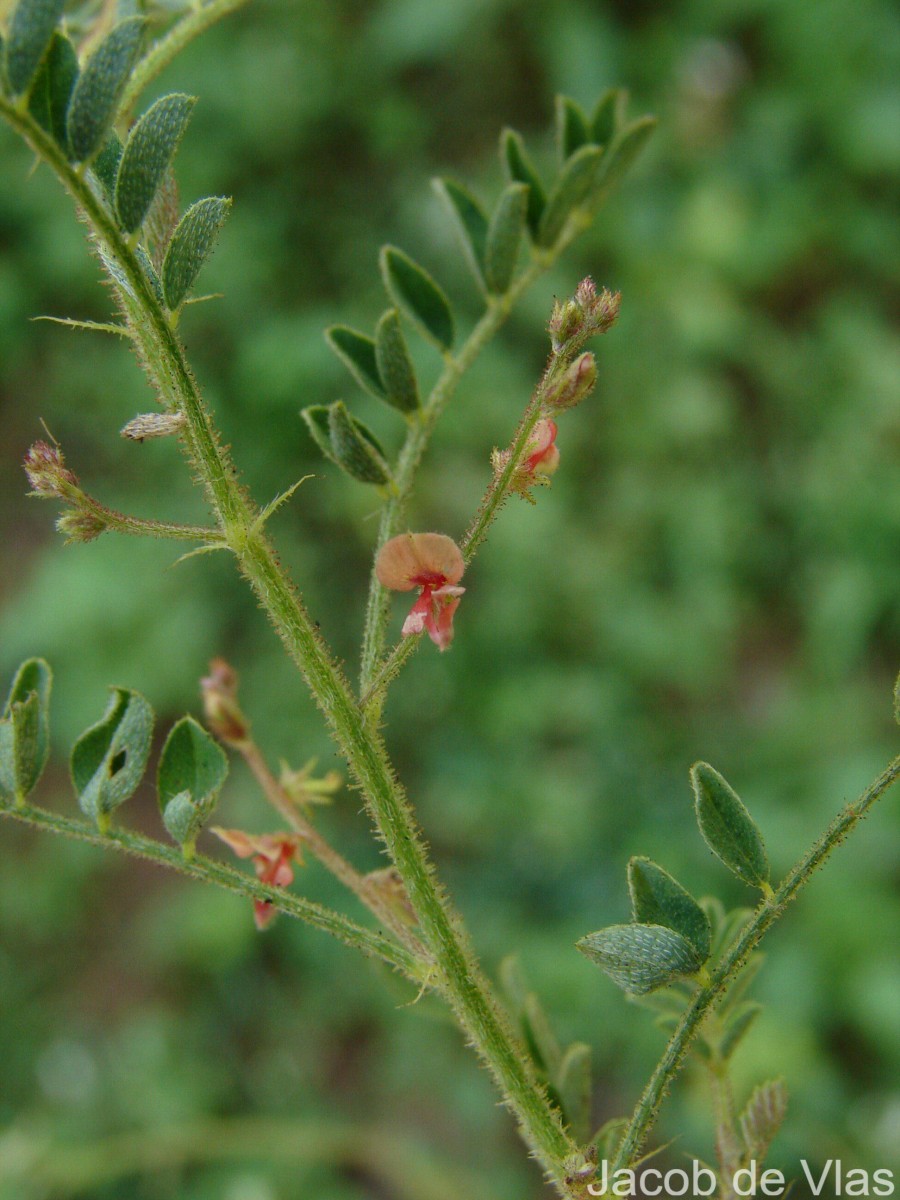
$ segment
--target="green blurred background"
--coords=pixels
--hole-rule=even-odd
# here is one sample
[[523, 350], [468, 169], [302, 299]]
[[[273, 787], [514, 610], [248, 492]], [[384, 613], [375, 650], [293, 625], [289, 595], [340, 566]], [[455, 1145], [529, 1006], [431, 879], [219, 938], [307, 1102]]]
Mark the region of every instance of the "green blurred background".
[[[373, 493], [321, 463], [297, 411], [342, 397], [395, 446], [400, 422], [359, 393], [321, 338], [332, 321], [370, 329], [384, 306], [375, 264], [380, 244], [395, 241], [436, 272], [467, 323], [477, 315], [473, 290], [429, 177], [447, 172], [490, 201], [502, 183], [495, 142], [504, 123], [524, 129], [542, 166], [551, 163], [553, 94], [562, 90], [588, 105], [610, 84], [631, 89], [633, 110], [661, 117], [651, 148], [589, 233], [534, 290], [466, 381], [427, 457], [411, 525], [461, 534], [487, 481], [490, 446], [506, 443], [545, 357], [548, 308], [586, 273], [624, 293], [621, 321], [601, 344], [597, 394], [560, 423], [561, 469], [534, 509], [511, 502], [470, 574], [451, 655], [419, 652], [387, 706], [387, 738], [488, 967], [516, 949], [563, 1037], [594, 1044], [596, 1121], [629, 1111], [662, 1046], [662, 1033], [571, 947], [584, 932], [627, 918], [625, 862], [635, 852], [657, 858], [696, 892], [743, 904], [751, 896], [711, 860], [692, 822], [687, 766], [702, 756], [729, 777], [757, 816], [781, 871], [897, 750], [889, 696], [900, 661], [900, 448], [897, 185], [900, 162], [900, 18], [888, 0], [669, 0], [664, 4], [562, 0], [286, 0], [252, 4], [190, 48], [146, 97], [181, 88], [201, 97], [177, 164], [182, 196], [232, 194], [236, 207], [202, 285], [225, 298], [188, 310], [182, 326], [195, 369], [250, 489], [261, 501], [314, 470], [273, 531], [336, 652], [354, 669], [375, 525]], [[284, 918], [259, 937], [246, 904], [99, 851], [0, 826], [0, 1148], [2, 1200], [51, 1194], [11, 1180], [37, 1147], [220, 1117], [260, 1116], [339, 1125], [360, 1148], [374, 1123], [390, 1127], [435, 1160], [429, 1173], [399, 1147], [385, 1149], [407, 1189], [362, 1148], [330, 1165], [325, 1143], [303, 1163], [206, 1163], [90, 1185], [86, 1196], [246, 1200], [464, 1195], [502, 1200], [543, 1194], [505, 1114], [452, 1024], [347, 950]], [[27, 498], [19, 461], [45, 421], [87, 486], [114, 507], [189, 521], [205, 517], [173, 444], [126, 445], [116, 430], [153, 400], [123, 344], [29, 320], [38, 313], [108, 320], [110, 304], [66, 197], [5, 127], [0, 133], [0, 402], [2, 408], [0, 669], [41, 653], [55, 666], [55, 757], [39, 798], [71, 812], [65, 761], [72, 739], [101, 713], [110, 682], [143, 690], [167, 724], [198, 705], [197, 681], [214, 653], [237, 665], [258, 738], [271, 758], [337, 767], [316, 711], [224, 555], [173, 567], [172, 547], [112, 537], [64, 548], [49, 506]], [[799, 1160], [900, 1167], [900, 891], [898, 795], [892, 793], [772, 935], [756, 994], [768, 1007], [734, 1062], [739, 1095], [775, 1073], [788, 1079], [792, 1109], [771, 1161], [793, 1175]], [[659, 1130], [670, 1164], [712, 1151], [705, 1081], [692, 1069], [678, 1083]], [[379, 866], [356, 795], [345, 791], [321, 825], [363, 867]], [[236, 766], [222, 803], [222, 823], [263, 830], [271, 823], [246, 773]], [[152, 787], [145, 783], [124, 819], [158, 829]], [[315, 899], [340, 899], [314, 866], [299, 883]], [[475, 1178], [450, 1185], [464, 1162]]]

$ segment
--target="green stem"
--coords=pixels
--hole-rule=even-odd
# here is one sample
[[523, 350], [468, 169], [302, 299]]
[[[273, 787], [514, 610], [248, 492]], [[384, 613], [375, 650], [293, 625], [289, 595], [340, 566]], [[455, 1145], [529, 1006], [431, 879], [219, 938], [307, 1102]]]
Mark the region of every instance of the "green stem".
[[302, 836], [304, 844], [325, 869], [354, 894], [361, 903], [381, 922], [421, 961], [427, 963], [428, 956], [411, 929], [392, 909], [372, 882], [341, 855], [302, 813], [272, 773], [261, 751], [252, 738], [248, 737], [233, 744], [243, 758], [269, 802], [291, 829]]
[[860, 796], [843, 809], [809, 850], [794, 866], [775, 890], [770, 900], [765, 900], [724, 957], [711, 973], [709, 984], [697, 993], [683, 1014], [635, 1109], [629, 1125], [617, 1150], [612, 1169], [627, 1167], [634, 1162], [655, 1120], [662, 1102], [707, 1014], [723, 996], [765, 933], [783, 914], [789, 904], [805, 884], [873, 805], [900, 776], [900, 755]]
[[558, 1182], [564, 1175], [563, 1163], [575, 1150], [522, 1049], [513, 1036], [442, 889], [435, 881], [433, 868], [410, 805], [393, 774], [382, 739], [366, 721], [337, 665], [327, 655], [317, 632], [266, 544], [254, 537], [238, 557], [243, 570], [324, 713], [360, 785], [378, 829], [399, 872], [440, 975], [436, 982], [482, 1059], [490, 1069], [516, 1115], [525, 1138], [548, 1173]]
[[224, 548], [225, 544], [221, 531], [211, 526], [195, 526], [136, 517], [109, 508], [83, 492], [83, 501], [81, 507], [96, 515], [102, 521], [108, 531], [138, 536], [148, 536], [157, 538], [190, 541], [198, 541], [209, 545], [220, 544]]
[[270, 903], [279, 910], [333, 936], [369, 956], [381, 959], [420, 985], [426, 983], [426, 969], [411, 953], [381, 935], [356, 924], [342, 915], [283, 889], [266, 885], [246, 874], [217, 861], [198, 856], [186, 862], [181, 850], [130, 831], [113, 827], [104, 834], [88, 823], [33, 806], [27, 805], [13, 809], [0, 809], [0, 815], [11, 817], [35, 827], [105, 848], [111, 847], [202, 882], [209, 883], [250, 900]]
[[[129, 294], [118, 288], [141, 342], [145, 360], [167, 406], [184, 414], [183, 442], [242, 571], [318, 703], [364, 795], [369, 812], [399, 872], [437, 968], [436, 983], [515, 1113], [526, 1142], [564, 1195], [565, 1161], [576, 1149], [539, 1081], [526, 1053], [512, 1033], [444, 893], [434, 878], [434, 870], [411, 808], [394, 775], [382, 738], [366, 723], [345, 676], [332, 657], [259, 526], [258, 513], [236, 481], [235, 472], [217, 438], [171, 324], [134, 255], [102, 201], [29, 116], [0, 100], [0, 111], [50, 164], [86, 215], [97, 236], [127, 282]], [[445, 372], [443, 389], [436, 388], [429, 407], [432, 423], [481, 343], [470, 339], [466, 349]], [[406, 446], [409, 479], [427, 440], [428, 419], [419, 438]], [[498, 307], [512, 303], [511, 294]]]
[[[516, 431], [506, 464], [502, 470], [492, 478], [477, 512], [460, 546], [467, 567], [483, 542], [490, 527], [513, 489], [516, 472], [520, 465], [529, 439], [541, 415], [543, 402], [548, 388], [556, 379], [557, 370], [566, 368], [567, 361], [553, 357], [533, 395]], [[360, 698], [360, 706], [371, 723], [378, 723], [387, 688], [422, 640], [422, 634], [415, 634], [401, 639], [381, 662], [378, 672]]]
[[[716, 1140], [716, 1152], [720, 1170], [718, 1200], [735, 1200], [732, 1182], [742, 1162], [742, 1143], [738, 1135], [733, 1090], [728, 1071], [728, 1064], [718, 1053], [713, 1052], [707, 1065], [710, 1090], [715, 1118]], [[715, 1014], [710, 1014], [711, 1020]]]
[[[418, 467], [429, 443], [436, 421], [452, 398], [463, 375], [471, 366], [481, 351], [502, 326], [516, 302], [552, 264], [576, 234], [572, 231], [550, 252], [542, 251], [514, 282], [509, 291], [501, 297], [491, 297], [485, 312], [457, 354], [447, 357], [444, 369], [423, 407], [419, 421], [411, 422], [394, 471], [396, 494], [387, 499], [382, 510], [375, 554], [391, 538], [400, 533]], [[372, 685], [381, 671], [381, 660], [384, 653], [389, 613], [388, 592], [380, 582], [373, 568], [370, 582], [363, 639], [359, 695], [374, 694]]]
[[148, 53], [137, 65], [126, 88], [120, 108], [121, 115], [127, 119], [142, 92], [171, 62], [189, 43], [220, 19], [243, 5], [248, 0], [209, 0], [204, 4], [200, 4], [192, 8], [172, 26], [168, 32], [156, 42]]

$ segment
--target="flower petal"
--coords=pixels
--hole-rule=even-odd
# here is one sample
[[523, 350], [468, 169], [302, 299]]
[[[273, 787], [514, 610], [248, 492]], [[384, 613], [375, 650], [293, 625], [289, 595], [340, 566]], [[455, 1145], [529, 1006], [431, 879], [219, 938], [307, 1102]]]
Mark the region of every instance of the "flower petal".
[[456, 584], [464, 573], [465, 565], [461, 551], [454, 541], [446, 535], [435, 533], [406, 533], [391, 539], [380, 550], [375, 563], [376, 575], [381, 583], [392, 590], [407, 591], [417, 586], [439, 586], [446, 583]]

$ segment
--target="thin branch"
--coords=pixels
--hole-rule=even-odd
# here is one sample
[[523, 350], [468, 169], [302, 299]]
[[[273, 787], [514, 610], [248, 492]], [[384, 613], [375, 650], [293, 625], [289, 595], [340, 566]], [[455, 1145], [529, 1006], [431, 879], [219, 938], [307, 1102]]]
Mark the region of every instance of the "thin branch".
[[208, 2], [191, 7], [153, 46], [137, 65], [126, 88], [120, 109], [123, 118], [127, 119], [145, 88], [158, 77], [187, 45], [219, 20], [242, 6], [248, 0], [208, 0]]
[[710, 982], [697, 993], [683, 1014], [635, 1109], [629, 1125], [617, 1150], [611, 1170], [627, 1167], [634, 1162], [656, 1118], [662, 1101], [679, 1070], [708, 1012], [723, 998], [729, 987], [765, 933], [781, 916], [800, 890], [874, 804], [900, 776], [900, 756], [897, 756], [872, 784], [854, 801], [847, 805], [810, 849], [787, 874], [770, 899], [763, 903], [716, 968], [710, 972]]
[[270, 903], [279, 910], [333, 936], [369, 956], [381, 959], [419, 985], [426, 983], [426, 972], [413, 955], [390, 940], [357, 924], [340, 914], [281, 888], [271, 887], [223, 863], [201, 856], [185, 861], [180, 850], [131, 831], [114, 827], [104, 834], [86, 822], [29, 805], [13, 809], [0, 809], [0, 814], [41, 829], [105, 848], [113, 848], [191, 878], [211, 884], [251, 900]]
[[125, 284], [117, 289], [141, 344], [142, 355], [165, 405], [185, 414], [182, 443], [216, 513], [217, 519], [242, 571], [319, 706], [361, 790], [374, 823], [400, 875], [424, 938], [436, 962], [435, 982], [517, 1118], [522, 1135], [559, 1191], [566, 1196], [566, 1164], [577, 1150], [482, 971], [458, 917], [439, 883], [411, 806], [396, 777], [382, 737], [365, 721], [342, 669], [331, 654], [269, 542], [255, 526], [259, 512], [239, 484], [233, 466], [204, 405], [174, 329], [133, 252], [104, 205], [30, 116], [0, 98], [0, 112], [52, 167], [81, 208]]
[[304, 845], [329, 872], [354, 894], [365, 907], [380, 921], [428, 968], [434, 967], [432, 959], [410, 928], [386, 902], [377, 888], [336, 850], [301, 812], [271, 771], [256, 743], [248, 736], [232, 744], [244, 759], [268, 800], [289, 827], [303, 837]]

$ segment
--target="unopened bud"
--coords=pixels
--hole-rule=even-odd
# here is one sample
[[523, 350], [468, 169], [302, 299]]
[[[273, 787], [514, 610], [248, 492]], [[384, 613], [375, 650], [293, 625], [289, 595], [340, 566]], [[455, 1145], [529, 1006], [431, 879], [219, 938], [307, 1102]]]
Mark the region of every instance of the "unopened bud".
[[593, 355], [586, 351], [567, 367], [559, 380], [549, 390], [545, 398], [545, 404], [547, 408], [558, 410], [574, 407], [589, 395], [596, 383], [597, 374], [596, 363]]
[[205, 719], [211, 731], [226, 744], [237, 745], [248, 740], [249, 725], [237, 702], [237, 673], [223, 658], [213, 658], [210, 663], [210, 675], [200, 680]]
[[178, 432], [185, 424], [185, 414], [178, 412], [140, 414], [127, 423], [120, 431], [121, 436], [127, 439], [140, 442], [145, 440], [169, 436]]
[[56, 523], [56, 528], [65, 535], [67, 543], [86, 543], [96, 539], [108, 526], [102, 515], [91, 508], [77, 508], [68, 510], [59, 517]]
[[584, 321], [584, 311], [581, 305], [572, 300], [561, 302], [557, 300], [554, 305], [548, 327], [553, 351], [559, 353], [563, 347], [582, 332]]
[[80, 494], [78, 486], [78, 480], [74, 473], [65, 467], [64, 457], [59, 449], [39, 440], [31, 446], [25, 457], [23, 465], [34, 495], [71, 499]]
[[590, 311], [593, 330], [597, 333], [604, 333], [612, 326], [619, 316], [621, 301], [621, 292], [612, 292], [604, 288], [599, 296], [595, 297], [593, 304]]
[[553, 351], [558, 354], [568, 347], [573, 351], [590, 337], [606, 332], [618, 317], [621, 297], [605, 288], [598, 293], [593, 280], [588, 276], [579, 284], [573, 297], [565, 302], [555, 301], [548, 327]]
[[378, 897], [382, 904], [386, 905], [405, 924], [413, 928], [417, 923], [417, 918], [400, 875], [393, 866], [369, 872], [364, 878], [366, 891]]

